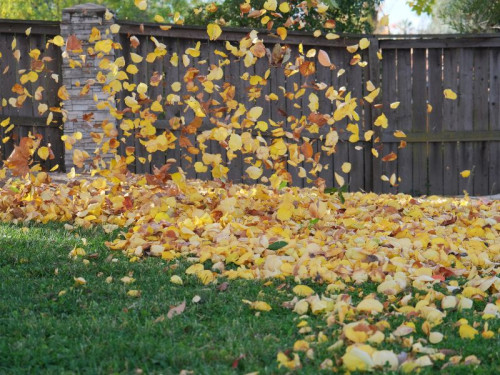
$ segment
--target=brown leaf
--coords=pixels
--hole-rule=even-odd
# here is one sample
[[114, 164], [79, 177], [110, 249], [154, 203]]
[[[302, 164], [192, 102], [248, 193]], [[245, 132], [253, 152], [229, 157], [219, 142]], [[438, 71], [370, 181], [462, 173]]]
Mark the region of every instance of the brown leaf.
[[320, 49], [318, 52], [318, 60], [321, 65], [325, 67], [327, 67], [331, 69], [334, 69], [335, 67], [331, 62], [328, 53], [325, 51]]
[[11, 169], [14, 176], [23, 176], [29, 173], [33, 153], [39, 145], [41, 139], [40, 135], [36, 140], [26, 137], [21, 138], [19, 145], [14, 146], [14, 149], [9, 157], [5, 162], [5, 165], [10, 169]]
[[306, 77], [307, 76], [314, 74], [316, 71], [315, 63], [312, 61], [305, 61], [300, 65], [299, 70], [302, 75]]
[[182, 136], [182, 134], [179, 138], [179, 146], [183, 148], [193, 147], [193, 145], [188, 137]]
[[382, 161], [387, 162], [393, 161], [397, 159], [397, 154], [396, 154], [393, 152], [392, 152], [388, 154], [382, 158]]
[[169, 311], [168, 310], [167, 317], [168, 319], [172, 319], [174, 316], [182, 314], [184, 312], [186, 305], [186, 301], [184, 300], [180, 305], [172, 307]]
[[140, 44], [140, 43], [139, 39], [135, 36], [131, 36], [130, 39], [131, 46], [134, 48], [137, 48]]
[[304, 142], [300, 147], [301, 152], [304, 156], [307, 159], [311, 158], [313, 154], [313, 149], [312, 145], [308, 142]]
[[218, 291], [223, 292], [227, 290], [229, 286], [229, 283], [227, 282], [223, 282], [223, 283], [218, 286], [217, 285], [217, 290], [220, 290]]
[[78, 52], [82, 51], [82, 46], [81, 41], [76, 37], [77, 36], [72, 34], [67, 38], [66, 45], [66, 49], [69, 51]]

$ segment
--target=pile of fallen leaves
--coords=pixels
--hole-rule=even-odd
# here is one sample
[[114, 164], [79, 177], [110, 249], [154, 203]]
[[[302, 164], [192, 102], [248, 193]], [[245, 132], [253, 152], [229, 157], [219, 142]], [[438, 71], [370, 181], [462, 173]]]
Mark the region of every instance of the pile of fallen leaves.
[[[185, 179], [181, 172], [167, 174], [164, 170], [148, 176], [111, 176], [72, 180], [66, 184], [50, 183], [50, 176], [42, 172], [29, 180], [8, 180], [0, 191], [0, 219], [9, 222], [33, 221], [45, 223], [51, 221], [67, 222], [67, 230], [76, 225], [85, 227], [100, 225], [109, 231], [122, 227], [129, 229], [117, 239], [107, 244], [110, 249], [122, 251], [134, 262], [151, 255], [169, 261], [182, 257], [192, 263], [185, 273], [194, 275], [204, 284], [235, 279], [293, 278], [295, 298], [285, 305], [300, 315], [323, 314], [328, 325], [340, 325], [342, 333], [332, 349], [345, 348], [341, 363], [348, 370], [366, 370], [385, 367], [409, 371], [444, 359], [447, 353], [432, 347], [444, 339], [439, 327], [448, 313], [475, 308], [474, 300], [483, 301], [482, 324], [461, 319], [456, 322], [456, 328], [461, 338], [471, 340], [480, 335], [484, 338], [496, 338], [498, 333], [489, 330], [488, 320], [500, 317], [500, 281], [498, 277], [500, 256], [500, 202], [474, 199], [431, 197], [416, 198], [406, 195], [378, 195], [370, 193], [347, 193], [345, 202], [317, 188], [303, 189], [280, 186], [276, 188], [260, 185], [234, 185], [218, 181], [204, 182]], [[309, 357], [314, 356], [314, 343], [327, 341], [324, 332], [314, 333], [304, 319], [298, 326], [305, 338], [296, 342], [292, 352], [277, 354], [280, 365], [292, 369], [301, 367], [300, 351]], [[413, 334], [418, 330], [413, 320], [392, 328], [386, 317], [395, 315], [421, 318], [421, 329], [428, 337], [424, 340], [413, 340]], [[366, 295], [355, 304], [346, 289], [362, 285], [366, 282], [376, 283], [378, 292]], [[249, 307], [263, 313], [273, 308], [265, 301], [244, 301]], [[453, 355], [447, 364], [480, 363], [476, 357], [461, 358]], [[386, 342], [399, 343], [406, 351], [397, 352], [380, 349]], [[320, 295], [313, 288], [320, 284], [326, 285], [326, 292]], [[326, 358], [321, 367], [328, 368], [335, 364]], [[182, 283], [182, 274], [171, 279], [175, 283]], [[456, 278], [466, 279], [460, 286]]]

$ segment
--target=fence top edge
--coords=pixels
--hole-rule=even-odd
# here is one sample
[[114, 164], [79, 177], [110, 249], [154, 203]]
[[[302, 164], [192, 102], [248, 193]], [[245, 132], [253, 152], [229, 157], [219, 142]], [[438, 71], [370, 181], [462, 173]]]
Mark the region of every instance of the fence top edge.
[[[378, 34], [336, 33], [342, 38], [347, 38], [358, 39], [366, 37], [381, 40], [402, 40], [413, 39], [417, 40], [426, 39], [459, 39], [468, 38], [475, 39], [496, 38], [500, 38], [500, 32], [498, 33], [454, 34]], [[156, 28], [161, 31], [158, 26], [170, 26], [172, 29], [197, 32], [206, 33], [206, 26], [190, 25], [180, 25], [165, 23], [141, 22], [126, 20], [117, 20], [117, 23], [122, 26], [152, 28]], [[229, 32], [246, 34], [255, 29], [250, 28], [222, 27], [223, 32]], [[301, 36], [310, 37], [321, 40], [321, 38], [315, 38], [312, 33], [297, 31], [288, 31], [288, 36]], [[269, 34], [268, 29], [257, 29], [255, 30], [262, 34]], [[206, 37], [208, 40], [208, 35]]]
[[6, 19], [0, 18], [0, 28], [9, 24], [23, 25], [30, 26], [38, 26], [36, 25], [45, 26], [49, 26], [60, 27], [60, 21], [35, 20], [12, 19]]

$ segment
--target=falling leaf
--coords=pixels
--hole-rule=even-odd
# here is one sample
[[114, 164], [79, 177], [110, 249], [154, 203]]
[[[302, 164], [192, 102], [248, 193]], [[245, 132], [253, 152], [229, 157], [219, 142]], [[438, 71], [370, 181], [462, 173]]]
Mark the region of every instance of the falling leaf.
[[351, 171], [351, 163], [347, 162], [344, 162], [341, 167], [342, 171], [347, 174], [348, 173]]
[[318, 61], [322, 66], [327, 67], [333, 69], [334, 67], [331, 63], [330, 58], [327, 52], [321, 49], [318, 52]]
[[362, 38], [359, 43], [359, 46], [361, 50], [363, 50], [369, 47], [370, 43], [370, 41], [366, 38]]
[[39, 157], [43, 160], [47, 160], [50, 154], [48, 147], [44, 146], [39, 148], [38, 147], [37, 153]]
[[457, 99], [457, 95], [453, 90], [449, 89], [445, 89], [444, 91], [444, 95], [446, 99], [456, 100]]
[[256, 180], [260, 178], [263, 172], [264, 171], [260, 168], [253, 166], [251, 166], [246, 169], [246, 172], [250, 178]]
[[470, 176], [471, 172], [470, 170], [464, 170], [460, 172], [460, 175], [464, 178], [468, 178]]
[[219, 25], [214, 23], [211, 23], [207, 25], [207, 33], [209, 37], [210, 40], [217, 40], [220, 36], [222, 34], [222, 30]]

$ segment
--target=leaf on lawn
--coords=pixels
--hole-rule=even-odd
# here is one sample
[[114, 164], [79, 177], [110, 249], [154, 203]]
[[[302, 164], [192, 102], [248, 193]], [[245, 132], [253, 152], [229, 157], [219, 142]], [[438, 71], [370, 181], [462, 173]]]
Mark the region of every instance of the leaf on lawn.
[[167, 314], [167, 318], [171, 320], [174, 316], [182, 314], [184, 311], [186, 306], [186, 302], [185, 300], [180, 304], [171, 308], [170, 309]]

